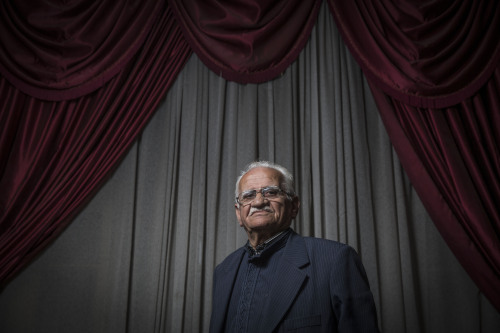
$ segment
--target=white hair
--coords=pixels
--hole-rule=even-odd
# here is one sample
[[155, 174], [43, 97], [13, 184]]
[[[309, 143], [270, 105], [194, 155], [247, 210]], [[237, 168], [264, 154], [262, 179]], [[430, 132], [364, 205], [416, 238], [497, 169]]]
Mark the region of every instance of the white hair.
[[285, 191], [287, 195], [290, 200], [296, 196], [294, 188], [294, 181], [293, 176], [287, 169], [282, 166], [272, 162], [266, 161], [256, 161], [247, 165], [241, 172], [240, 176], [237, 178], [235, 190], [235, 197], [239, 196], [239, 185], [241, 180], [243, 176], [251, 170], [257, 168], [268, 168], [273, 169], [277, 171], [281, 174], [282, 178], [282, 183], [280, 184], [281, 188]]

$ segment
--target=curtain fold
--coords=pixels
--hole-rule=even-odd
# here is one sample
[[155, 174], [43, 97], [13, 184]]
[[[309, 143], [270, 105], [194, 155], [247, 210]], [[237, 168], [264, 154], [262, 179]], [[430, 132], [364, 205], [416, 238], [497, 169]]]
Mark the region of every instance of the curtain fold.
[[431, 108], [441, 108], [457, 104], [474, 94], [489, 78], [498, 66], [500, 59], [500, 4], [495, 1], [483, 1], [467, 0], [463, 1], [447, 0], [418, 2], [407, 0], [395, 3], [391, 1], [380, 1], [376, 2], [365, 0], [350, 1], [328, 0], [333, 15], [345, 42], [368, 78], [390, 96], [412, 106]]
[[96, 2], [80, 1], [59, 2], [53, 1], [40, 2], [35, 5], [30, 1], [8, 1], [0, 2], [0, 73], [17, 88], [29, 95], [44, 100], [60, 101], [81, 97], [99, 88], [122, 70], [143, 44], [158, 14], [164, 10], [165, 5], [164, 1], [121, 1], [107, 0]]
[[54, 240], [109, 176], [151, 116], [187, 59], [191, 52], [173, 18], [171, 11], [167, 8], [159, 13], [151, 31], [139, 53], [113, 78], [100, 89], [80, 98], [57, 102], [44, 101], [20, 92], [4, 78], [0, 78], [0, 100], [9, 102], [0, 109], [0, 116], [2, 132], [0, 144], [1, 167], [0, 189], [0, 280], [2, 287], [49, 243]]
[[500, 311], [500, 214], [497, 206], [500, 201], [500, 106], [499, 93], [500, 17], [499, 3], [484, 1], [435, 1], [426, 3], [402, 2], [397, 7], [388, 1], [376, 3], [365, 1], [348, 2], [329, 0], [329, 4], [343, 38], [366, 75], [392, 142], [415, 187], [438, 229], [463, 266], [496, 308]]
[[438, 229], [445, 240], [471, 277], [495, 306], [500, 310], [500, 214], [498, 208], [500, 200], [500, 157], [498, 134], [500, 130], [499, 112], [490, 110], [500, 110], [500, 100], [497, 93], [490, 93], [498, 90], [499, 76], [497, 70], [490, 82], [473, 97], [452, 108], [424, 110], [406, 105], [385, 95], [380, 89], [372, 84], [371, 88], [389, 134], [404, 167]]
[[277, 1], [263, 0], [245, 0], [225, 2], [210, 0], [168, 0], [183, 31], [185, 37], [193, 50], [208, 67], [217, 74], [228, 80], [244, 83], [260, 83], [276, 78], [295, 60], [308, 40], [312, 28], [316, 21], [321, 0], [281, 0]]

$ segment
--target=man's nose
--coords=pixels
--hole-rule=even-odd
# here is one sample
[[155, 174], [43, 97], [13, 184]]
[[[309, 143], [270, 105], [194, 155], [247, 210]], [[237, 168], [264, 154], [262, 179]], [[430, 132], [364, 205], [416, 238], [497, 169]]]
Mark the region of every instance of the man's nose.
[[253, 206], [260, 206], [265, 204], [269, 201], [268, 200], [261, 192], [257, 192], [256, 195], [256, 196], [252, 203]]

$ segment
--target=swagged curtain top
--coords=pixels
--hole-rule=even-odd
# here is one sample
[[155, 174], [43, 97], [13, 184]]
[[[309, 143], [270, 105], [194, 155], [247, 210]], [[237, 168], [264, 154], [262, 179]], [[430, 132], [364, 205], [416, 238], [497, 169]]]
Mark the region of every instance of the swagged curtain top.
[[[152, 81], [164, 59], [175, 58], [172, 64], [164, 64], [160, 71], [166, 86], [172, 81], [189, 55], [187, 51], [179, 51], [180, 45], [186, 42], [208, 67], [223, 78], [241, 83], [257, 83], [276, 78], [293, 62], [306, 43], [315, 22], [321, 0], [240, 0], [236, 1], [172, 0], [165, 2], [155, 0], [125, 1], [104, 0], [96, 2], [74, 0], [69, 2], [47, 1], [34, 5], [30, 2], [9, 0], [0, 3], [0, 96], [9, 96], [14, 102], [27, 97], [12, 90], [18, 90], [31, 98], [49, 101], [68, 101], [69, 106], [77, 99], [101, 94], [103, 88], [117, 92], [124, 87], [134, 90], [136, 100], [121, 94], [114, 107], [122, 111], [111, 117], [113, 125], [122, 124], [133, 138], [157, 104], [150, 102], [144, 110], [138, 101], [157, 101], [163, 97], [161, 89]], [[370, 81], [392, 97], [411, 106], [426, 108], [444, 108], [460, 102], [474, 94], [487, 82], [498, 67], [500, 55], [500, 12], [497, 1], [449, 0], [414, 2], [327, 0], [345, 42]], [[0, 193], [0, 275], [2, 284], [48, 243], [58, 235], [69, 221], [67, 216], [74, 215], [86, 200], [72, 196], [53, 196], [52, 200], [65, 201], [73, 214], [43, 216], [42, 212], [49, 205], [47, 197], [36, 199], [37, 190], [27, 197], [18, 195], [16, 186], [3, 187]], [[33, 174], [29, 168], [16, 168], [16, 148], [24, 135], [34, 142], [41, 140], [35, 132], [16, 135], [16, 129], [10, 128], [0, 135], [0, 184], [11, 183], [10, 179], [15, 178], [19, 184], [32, 184], [34, 191], [45, 185], [44, 180], [57, 178], [56, 172], [83, 179], [89, 176], [73, 165], [72, 159], [54, 161], [49, 158], [52, 151], [48, 148], [46, 156], [38, 157], [40, 171]], [[497, 248], [485, 254], [490, 260], [489, 280], [500, 277], [500, 252]], [[0, 125], [4, 128], [9, 124], [30, 123], [30, 119], [12, 119], [13, 110], [4, 104], [0, 112]], [[33, 231], [25, 223], [23, 204], [30, 199], [30, 223], [50, 225], [51, 232]], [[132, 131], [127, 126], [135, 121], [122, 116], [131, 105], [141, 120]], [[495, 285], [488, 298], [500, 310], [500, 285]], [[121, 157], [131, 141], [114, 138], [108, 145], [117, 145]], [[90, 180], [90, 189], [86, 188], [87, 198], [100, 186], [105, 177], [100, 173], [100, 181]], [[499, 240], [500, 221], [492, 216], [491, 229]], [[154, 63], [145, 73], [134, 70], [133, 64]], [[106, 164], [115, 165], [121, 160], [117, 155], [110, 153]], [[173, 32], [159, 38], [166, 21]], [[85, 132], [105, 126], [94, 119], [95, 124]], [[500, 181], [497, 169], [493, 174], [492, 182]], [[95, 150], [84, 163], [90, 166]], [[60, 126], [73, 126], [65, 120]], [[24, 108], [31, 102], [19, 102]], [[109, 174], [113, 168], [107, 167], [105, 174]], [[165, 50], [157, 51], [165, 43]], [[48, 105], [39, 111], [50, 109]], [[500, 141], [497, 136], [494, 146]]]
[[177, 17], [185, 37], [194, 51], [208, 68], [226, 79], [240, 83], [258, 83], [270, 80], [281, 74], [296, 58], [305, 45], [316, 21], [321, 1], [317, 0], [304, 1], [300, 0], [257, 0], [251, 1], [239, 0], [235, 1], [195, 0], [171, 0], [170, 4]]
[[371, 1], [367, 0], [347, 1], [329, 0], [329, 5], [345, 42], [367, 76], [389, 95], [409, 105], [418, 107], [441, 108], [456, 104], [471, 96], [487, 81], [498, 66], [500, 58], [500, 14], [498, 2], [469, 0], [461, 1], [448, 0], [438, 1]]
[[[421, 107], [443, 107], [455, 104], [477, 91], [491, 75], [500, 58], [500, 12], [496, 1], [434, 1], [420, 2], [404, 1], [397, 4], [387, 1], [343, 1], [327, 0], [346, 43], [368, 77], [379, 83], [386, 93], [408, 104]], [[34, 7], [29, 1], [3, 1], [0, 13], [0, 72], [11, 83], [30, 96], [52, 100], [66, 100], [81, 96], [98, 88], [121, 70], [142, 44], [162, 5], [162, 1], [103, 1], [92, 3], [84, 1], [72, 1], [62, 4], [56, 1], [43, 2]], [[240, 83], [257, 83], [273, 79], [281, 74], [303, 48], [315, 23], [321, 1], [280, 0], [228, 1], [170, 0], [170, 5], [189, 45], [209, 68], [226, 79]]]
[[86, 1], [44, 1], [40, 2], [24, 1], [2, 1], [0, 5], [0, 73], [20, 90], [33, 97], [49, 100], [67, 100], [82, 96], [96, 90], [118, 73], [133, 56], [143, 43], [163, 5], [161, 1], [105, 1], [92, 2]]

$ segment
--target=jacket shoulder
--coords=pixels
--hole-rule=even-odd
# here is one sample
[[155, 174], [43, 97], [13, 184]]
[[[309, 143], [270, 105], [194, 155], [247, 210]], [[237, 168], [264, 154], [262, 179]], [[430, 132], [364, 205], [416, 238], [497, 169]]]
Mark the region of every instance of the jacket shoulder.
[[353, 250], [349, 245], [336, 241], [327, 239], [312, 237], [301, 237], [304, 239], [306, 246], [309, 249], [320, 250], [326, 249], [343, 251], [352, 249]]
[[332, 240], [325, 239], [312, 237], [303, 237], [310, 258], [321, 258], [322, 261], [326, 260], [327, 261], [341, 262], [353, 260], [356, 262], [360, 261], [359, 255], [354, 248], [347, 244]]

